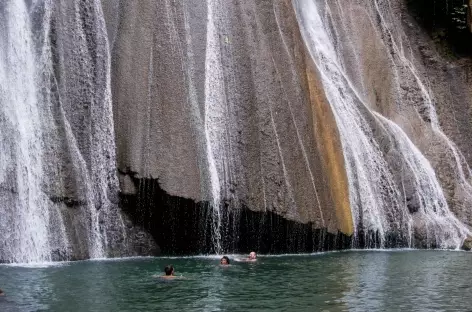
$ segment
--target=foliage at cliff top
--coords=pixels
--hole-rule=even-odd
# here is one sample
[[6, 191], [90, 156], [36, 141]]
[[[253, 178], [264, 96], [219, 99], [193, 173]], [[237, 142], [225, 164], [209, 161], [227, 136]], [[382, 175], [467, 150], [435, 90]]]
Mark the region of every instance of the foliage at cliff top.
[[408, 6], [414, 15], [431, 34], [434, 40], [440, 44], [448, 43], [450, 48], [455, 55], [472, 55], [472, 35], [468, 29], [467, 20], [468, 0], [407, 0]]

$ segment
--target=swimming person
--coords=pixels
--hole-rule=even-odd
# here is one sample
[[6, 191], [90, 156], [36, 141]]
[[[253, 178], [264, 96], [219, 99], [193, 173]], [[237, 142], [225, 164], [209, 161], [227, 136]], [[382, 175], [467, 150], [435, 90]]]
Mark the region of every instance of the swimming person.
[[220, 265], [222, 266], [226, 266], [230, 265], [230, 261], [228, 257], [227, 256], [223, 256], [220, 261]]
[[176, 277], [174, 275], [174, 269], [172, 265], [169, 265], [164, 268], [165, 275], [161, 277], [166, 278], [172, 278]]
[[175, 276], [174, 275], [174, 269], [172, 265], [167, 265], [164, 269], [164, 271], [165, 275], [155, 275], [152, 277], [156, 277], [164, 279], [173, 279], [177, 277]]
[[237, 259], [237, 261], [244, 262], [253, 262], [257, 261], [257, 257], [256, 252], [252, 251], [247, 258], [239, 259]]
[[181, 275], [179, 276], [175, 276], [174, 273], [174, 267], [171, 265], [167, 265], [164, 269], [164, 271], [165, 275], [153, 275], [152, 277], [156, 278], [160, 278], [164, 280], [183, 280], [188, 279]]
[[5, 294], [3, 290], [1, 288], [0, 290], [0, 296], [4, 296]]

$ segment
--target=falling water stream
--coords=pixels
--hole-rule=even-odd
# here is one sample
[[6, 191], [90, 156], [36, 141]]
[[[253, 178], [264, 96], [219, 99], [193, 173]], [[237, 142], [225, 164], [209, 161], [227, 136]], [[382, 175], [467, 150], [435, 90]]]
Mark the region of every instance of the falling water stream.
[[[403, 130], [392, 121], [370, 109], [362, 95], [350, 79], [342, 60], [343, 50], [336, 50], [337, 33], [333, 24], [329, 5], [315, 0], [296, 0], [294, 3], [303, 37], [321, 77], [325, 92], [334, 114], [341, 138], [349, 183], [350, 199], [353, 215], [353, 221], [356, 227], [355, 238], [377, 241], [382, 248], [393, 238], [412, 248], [412, 237], [420, 231], [425, 231], [422, 235], [427, 247], [459, 248], [468, 229], [451, 213], [434, 171], [428, 161], [414, 145]], [[397, 169], [385, 157], [385, 144], [396, 151], [401, 170], [411, 177], [415, 195], [419, 203], [418, 213], [413, 216], [408, 209], [405, 197], [403, 181], [399, 184], [392, 173]], [[427, 92], [417, 75], [411, 62], [402, 56], [406, 66], [417, 79], [421, 92]], [[383, 135], [381, 143], [375, 133], [380, 131]], [[423, 94], [423, 99], [428, 99], [427, 94]], [[430, 114], [434, 114], [434, 110], [430, 108]], [[377, 11], [382, 20], [381, 11]], [[374, 5], [379, 10], [376, 0]], [[389, 29], [384, 29], [392, 36]]]
[[[11, 0], [0, 3], [0, 234], [0, 262], [35, 262], [87, 258], [100, 258], [126, 249], [126, 237], [123, 220], [112, 200], [118, 189], [115, 166], [109, 73], [108, 44], [104, 36], [100, 37], [105, 31], [98, 1], [68, 3], [71, 7], [68, 11], [77, 17], [68, 24], [59, 22], [54, 13], [60, 5], [49, 0], [28, 2], [20, 0]], [[68, 27], [74, 28], [75, 39], [64, 41], [63, 32]], [[88, 46], [94, 36], [105, 40], [92, 49]], [[83, 13], [90, 19], [86, 25], [78, 17]], [[67, 44], [73, 53], [63, 51]], [[62, 25], [65, 29], [57, 29], [58, 25]], [[96, 12], [95, 20], [91, 12]], [[118, 241], [120, 246], [113, 245]]]
[[219, 45], [220, 39], [218, 31], [217, 11], [220, 5], [219, 0], [209, 0], [207, 3], [208, 16], [207, 23], [207, 36], [205, 66], [205, 131], [209, 169], [210, 182], [212, 201], [211, 200], [212, 218], [212, 239], [215, 252], [219, 255], [222, 251], [221, 239], [222, 223], [221, 200], [221, 183], [219, 174], [222, 170], [224, 165], [225, 127], [226, 114], [225, 109], [226, 104], [224, 78], [221, 63], [221, 54]]
[[40, 113], [38, 111], [36, 59], [29, 17], [25, 3], [21, 1], [8, 1], [0, 5], [0, 151], [0, 232], [3, 236], [0, 247], [0, 259], [10, 259], [17, 262], [36, 261], [46, 261], [50, 259], [48, 235], [49, 229], [49, 212], [46, 199], [40, 188], [42, 176], [43, 157], [42, 152]]

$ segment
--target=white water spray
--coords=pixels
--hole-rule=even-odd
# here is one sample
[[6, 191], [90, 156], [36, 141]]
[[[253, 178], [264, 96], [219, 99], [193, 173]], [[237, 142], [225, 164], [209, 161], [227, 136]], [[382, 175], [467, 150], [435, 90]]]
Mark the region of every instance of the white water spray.
[[[366, 235], [371, 232], [378, 236], [381, 247], [384, 247], [388, 236], [394, 234], [409, 242], [410, 248], [414, 229], [412, 217], [406, 205], [404, 185], [398, 185], [394, 175], [394, 170], [386, 160], [383, 148], [389, 146], [398, 150], [395, 155], [402, 164], [402, 168], [411, 178], [416, 197], [419, 203], [419, 212], [427, 246], [435, 246], [443, 248], [458, 248], [468, 230], [455, 217], [450, 211], [433, 169], [427, 160], [414, 145], [401, 128], [393, 122], [369, 109], [361, 95], [349, 78], [342, 61], [343, 52], [336, 50], [335, 25], [330, 28], [330, 23], [321, 16], [329, 17], [329, 9], [323, 14], [320, 10], [321, 5], [313, 0], [293, 0], [302, 34], [312, 58], [318, 68], [326, 95], [333, 111], [340, 134], [349, 182], [350, 198], [353, 215], [353, 221], [356, 227], [354, 235], [358, 238], [360, 229]], [[382, 142], [377, 142], [378, 138], [373, 132], [383, 132]]]
[[225, 95], [223, 70], [221, 64], [221, 55], [219, 43], [219, 37], [215, 15], [219, 0], [208, 0], [207, 5], [208, 10], [207, 31], [206, 56], [205, 61], [205, 111], [204, 124], [207, 149], [207, 158], [209, 166], [210, 180], [212, 200], [212, 239], [215, 251], [218, 255], [222, 252], [221, 237], [222, 223], [221, 200], [221, 191], [220, 180], [217, 169], [223, 166], [224, 139], [225, 133], [225, 110], [226, 100]]
[[[109, 249], [116, 254], [126, 248], [125, 226], [116, 204], [112, 204], [109, 195], [115, 197], [118, 189], [117, 178], [114, 172], [115, 162], [110, 83], [110, 69], [108, 49], [100, 1], [87, 4], [76, 2], [60, 3], [52, 0], [34, 1], [13, 0], [0, 3], [0, 234], [0, 261], [24, 263], [107, 256]], [[71, 28], [75, 40], [61, 41]], [[87, 36], [95, 36], [96, 46], [90, 49]], [[121, 246], [109, 247], [108, 242], [121, 241]], [[85, 111], [83, 118], [76, 118], [79, 108]], [[86, 24], [80, 18], [80, 14], [87, 15]], [[90, 16], [81, 10], [88, 5]], [[62, 14], [70, 14], [76, 17], [69, 20]]]
[[45, 196], [41, 191], [42, 167], [41, 122], [38, 110], [35, 58], [30, 21], [24, 1], [8, 1], [4, 5], [0, 33], [0, 196], [0, 232], [2, 236], [0, 240], [0, 259], [16, 262], [50, 261], [48, 234], [49, 220], [49, 212]]

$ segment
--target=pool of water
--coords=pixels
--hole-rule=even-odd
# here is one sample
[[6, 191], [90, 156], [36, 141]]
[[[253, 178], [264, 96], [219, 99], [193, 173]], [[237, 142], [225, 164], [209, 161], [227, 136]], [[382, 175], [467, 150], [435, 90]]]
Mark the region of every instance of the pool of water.
[[[148, 258], [76, 262], [34, 266], [0, 265], [0, 286], [7, 295], [0, 298], [0, 311], [168, 311], [472, 311], [472, 253], [445, 251], [348, 251], [309, 255], [261, 256], [256, 263], [233, 263], [228, 267], [219, 267], [217, 257], [165, 258]], [[186, 280], [164, 281], [151, 276], [160, 273], [167, 264], [174, 264], [176, 275], [184, 275]]]

